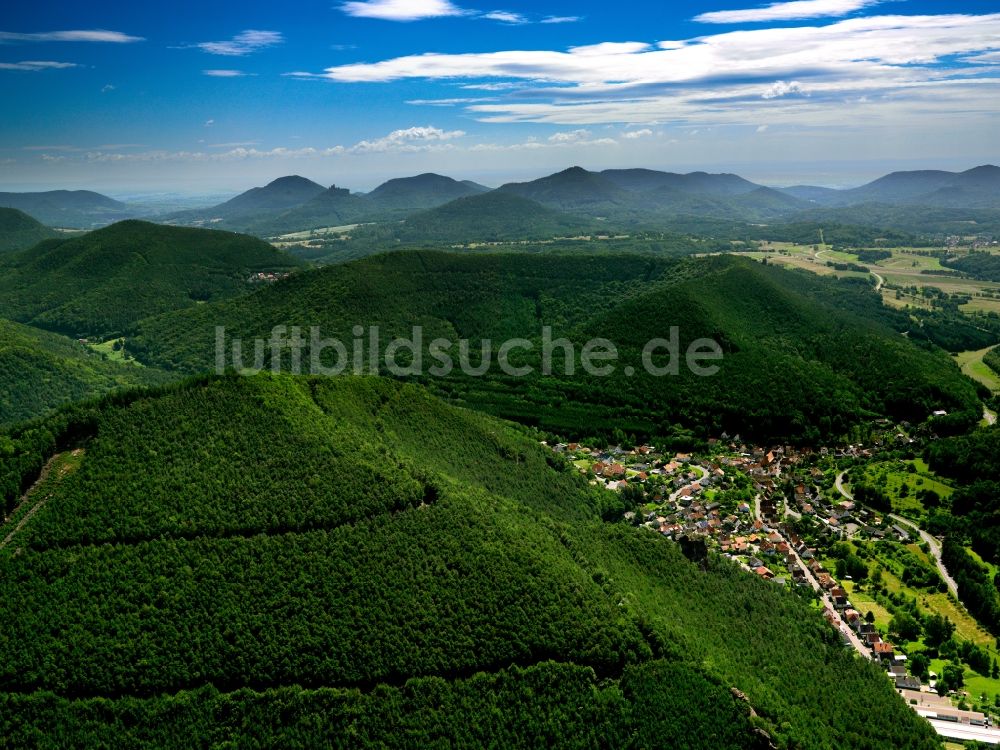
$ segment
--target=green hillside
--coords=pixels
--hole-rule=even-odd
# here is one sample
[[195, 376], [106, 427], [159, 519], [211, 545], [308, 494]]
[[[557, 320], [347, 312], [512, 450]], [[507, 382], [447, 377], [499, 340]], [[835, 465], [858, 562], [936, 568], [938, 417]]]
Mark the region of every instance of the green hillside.
[[10, 208], [0, 208], [0, 253], [4, 253], [27, 249], [41, 241], [58, 236], [57, 232], [43, 225], [31, 217], [19, 210]]
[[485, 189], [473, 183], [458, 182], [452, 178], [432, 173], [426, 173], [412, 177], [392, 179], [379, 186], [364, 197], [380, 210], [388, 213], [395, 212], [406, 214], [436, 207], [457, 199], [481, 193]]
[[54, 191], [20, 193], [6, 192], [0, 193], [0, 206], [20, 210], [47, 226], [86, 229], [91, 229], [136, 216], [135, 208], [96, 192], [84, 190], [52, 190]]
[[5, 272], [0, 279], [0, 316], [78, 337], [105, 337], [121, 333], [142, 318], [251, 290], [250, 275], [257, 272], [290, 271], [301, 263], [257, 239], [225, 232], [163, 226], [137, 221], [127, 221], [70, 240], [54, 240], [6, 259]]
[[600, 521], [607, 497], [517, 428], [446, 405], [413, 386], [372, 378], [231, 377], [202, 379], [146, 395], [135, 393], [63, 412], [43, 424], [0, 437], [0, 484], [10, 509], [47, 461], [51, 468], [0, 534], [0, 733], [15, 746], [148, 745], [171, 747], [211, 746], [458, 747], [508, 746], [737, 748], [937, 748], [932, 730], [899, 699], [878, 667], [855, 659], [815, 610], [798, 597], [715, 558], [697, 566], [652, 531]]
[[547, 208], [531, 200], [512, 194], [489, 192], [455, 200], [442, 206], [408, 217], [394, 233], [403, 242], [453, 242], [457, 243], [531, 239], [548, 239], [556, 236], [579, 233], [596, 223]]
[[119, 387], [164, 382], [169, 376], [151, 369], [111, 362], [76, 341], [59, 335], [0, 319], [0, 425], [39, 416], [63, 404], [96, 396]]
[[[825, 279], [729, 257], [681, 261], [622, 255], [454, 255], [426, 252], [391, 254], [302, 274], [250, 296], [142, 321], [128, 345], [142, 361], [192, 373], [215, 367], [215, 325], [243, 340], [249, 353], [254, 338], [267, 339], [275, 325], [318, 327], [323, 335], [351, 343], [353, 326], [378, 326], [384, 343], [398, 336], [411, 337], [413, 324], [423, 326], [424, 349], [438, 336], [453, 343], [450, 356], [456, 363], [458, 340], [471, 340], [471, 365], [480, 362], [480, 341], [491, 340], [494, 367], [483, 377], [466, 376], [456, 367], [446, 378], [426, 376], [427, 386], [455, 401], [561, 433], [583, 436], [618, 430], [639, 435], [671, 437], [680, 423], [704, 439], [726, 431], [766, 439], [815, 440], [843, 436], [853, 423], [881, 414], [921, 423], [937, 408], [965, 414], [974, 423], [980, 414], [976, 390], [946, 355], [900, 335], [891, 325], [909, 326], [908, 320], [884, 308], [868, 285]], [[682, 366], [678, 374], [652, 378], [641, 366], [641, 348], [653, 338], [669, 338], [671, 326], [679, 327], [681, 356], [695, 339], [706, 337], [719, 341], [724, 353], [717, 376], [700, 378]], [[543, 326], [552, 326], [552, 339], [567, 337], [578, 354], [589, 339], [606, 337], [619, 348], [618, 365], [609, 377], [588, 376], [578, 365], [571, 376], [558, 355], [550, 375], [542, 375], [539, 361]], [[506, 377], [496, 366], [496, 346], [515, 336], [532, 340], [533, 349], [511, 361], [535, 368], [527, 377]], [[424, 351], [427, 366], [437, 361]]]

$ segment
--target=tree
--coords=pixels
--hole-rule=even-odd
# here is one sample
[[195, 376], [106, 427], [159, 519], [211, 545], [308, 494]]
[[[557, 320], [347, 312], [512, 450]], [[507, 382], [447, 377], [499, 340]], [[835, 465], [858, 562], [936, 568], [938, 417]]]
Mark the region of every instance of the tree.
[[944, 666], [943, 670], [938, 682], [938, 692], [942, 694], [942, 685], [946, 692], [956, 691], [964, 686], [964, 670], [962, 666], [957, 664], [949, 664]]
[[939, 615], [931, 615], [925, 619], [924, 626], [925, 636], [925, 642], [929, 648], [938, 648], [952, 637], [955, 631], [955, 626], [948, 617]]
[[867, 623], [872, 624], [875, 622], [875, 614], [870, 610], [865, 614], [865, 619]]
[[908, 641], [916, 641], [920, 636], [922, 630], [919, 621], [907, 611], [899, 611], [893, 617], [889, 625], [890, 631], [898, 635], [901, 640]]
[[911, 656], [909, 662], [909, 668], [912, 675], [922, 680], [926, 680], [928, 676], [930, 663], [928, 658], [922, 653], [918, 652]]

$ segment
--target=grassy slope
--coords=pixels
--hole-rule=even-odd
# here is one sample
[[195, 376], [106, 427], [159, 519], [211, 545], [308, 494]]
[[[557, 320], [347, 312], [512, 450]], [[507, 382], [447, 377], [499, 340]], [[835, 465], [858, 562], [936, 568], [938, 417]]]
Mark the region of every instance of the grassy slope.
[[[245, 742], [289, 742], [351, 746], [503, 745], [652, 746], [669, 736], [672, 747], [736, 748], [757, 746], [750, 723], [766, 728], [782, 747], [935, 748], [932, 732], [897, 698], [879, 670], [855, 660], [813, 610], [796, 597], [718, 562], [703, 570], [683, 558], [676, 547], [645, 530], [605, 525], [596, 519], [601, 496], [529, 438], [489, 418], [449, 407], [411, 386], [375, 379], [300, 380], [262, 377], [203, 380], [151, 397], [111, 401], [82, 420], [86, 449], [80, 469], [61, 480], [46, 504], [14, 543], [22, 552], [0, 557], [0, 724], [6, 737], [29, 738], [43, 746], [131, 740], [146, 744]], [[15, 432], [0, 467], [9, 470], [34, 436]], [[728, 687], [743, 690], [760, 716], [752, 720]]]

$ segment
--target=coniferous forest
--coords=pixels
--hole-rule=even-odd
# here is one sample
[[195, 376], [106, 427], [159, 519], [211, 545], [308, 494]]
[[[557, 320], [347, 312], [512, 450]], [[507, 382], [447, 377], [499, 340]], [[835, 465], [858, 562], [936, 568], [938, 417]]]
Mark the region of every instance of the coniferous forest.
[[54, 454], [56, 463], [35, 486], [44, 498], [31, 523], [0, 551], [0, 696], [4, 736], [18, 746], [249, 744], [421, 747], [557, 743], [578, 746], [791, 747], [936, 747], [931, 730], [896, 697], [878, 668], [855, 661], [820, 617], [800, 597], [746, 575], [722, 559], [693, 564], [675, 546], [645, 529], [601, 521], [607, 499], [520, 428], [443, 403], [420, 388], [377, 378], [312, 379], [265, 375], [202, 378], [151, 392], [136, 391], [75, 407], [7, 434], [0, 459], [8, 509]]

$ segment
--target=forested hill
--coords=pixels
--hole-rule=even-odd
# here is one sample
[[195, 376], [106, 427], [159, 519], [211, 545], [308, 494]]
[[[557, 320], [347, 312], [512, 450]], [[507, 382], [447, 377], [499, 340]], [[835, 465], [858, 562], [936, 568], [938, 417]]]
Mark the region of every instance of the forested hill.
[[[472, 341], [472, 363], [479, 363], [481, 340], [493, 341], [494, 367], [483, 377], [463, 376], [456, 367], [448, 378], [426, 377], [426, 384], [440, 394], [498, 415], [581, 437], [619, 429], [639, 436], [708, 438], [726, 431], [765, 440], [814, 441], [841, 437], [854, 423], [880, 414], [921, 423], [938, 408], [966, 415], [971, 424], [980, 418], [976, 390], [944, 353], [903, 336], [891, 327], [898, 315], [885, 309], [867, 284], [831, 280], [729, 257], [676, 261], [637, 256], [503, 255], [458, 255], [429, 253], [396, 253], [298, 275], [253, 295], [144, 320], [127, 345], [142, 361], [161, 367], [195, 373], [215, 367], [215, 326], [223, 326], [250, 351], [254, 338], [267, 339], [275, 325], [319, 327], [323, 335], [351, 344], [353, 326], [379, 326], [384, 341], [411, 335], [414, 324], [423, 326], [424, 347], [437, 336], [454, 342], [453, 361], [460, 338]], [[725, 353], [715, 377], [698, 377], [682, 366], [678, 374], [651, 378], [641, 366], [641, 348], [653, 338], [669, 338], [671, 326], [679, 327], [681, 356], [696, 338], [717, 340]], [[554, 338], [568, 337], [578, 354], [592, 337], [609, 338], [619, 349], [619, 365], [609, 377], [589, 377], [579, 368], [569, 377], [559, 357], [550, 377], [539, 373], [542, 327], [551, 326]], [[535, 367], [528, 377], [505, 377], [495, 365], [496, 346], [515, 336], [533, 341], [532, 352], [515, 356], [516, 363]], [[635, 377], [625, 374], [627, 365], [638, 369]]]
[[31, 217], [19, 210], [11, 208], [0, 208], [0, 254], [29, 248], [41, 241], [58, 236], [55, 231], [46, 227]]
[[471, 240], [483, 242], [550, 238], [584, 233], [596, 226], [597, 222], [569, 215], [545, 207], [531, 200], [512, 194], [495, 191], [461, 198], [430, 210], [412, 215], [394, 229], [395, 236], [403, 242], [416, 243], [433, 243], [444, 242], [465, 243]]
[[109, 361], [102, 355], [69, 338], [27, 326], [0, 319], [0, 425], [40, 416], [63, 404], [97, 396], [120, 387], [164, 383], [169, 377], [167, 373], [130, 364]]
[[144, 317], [252, 290], [250, 275], [263, 272], [288, 272], [301, 263], [255, 238], [224, 232], [163, 226], [137, 221], [126, 221], [76, 238], [47, 241], [27, 251], [5, 258], [4, 274], [0, 278], [0, 316], [78, 337], [98, 337], [119, 334]]
[[150, 394], [135, 393], [63, 412], [44, 423], [0, 436], [0, 483], [9, 508], [46, 463], [44, 477], [0, 534], [0, 732], [10, 746], [526, 747], [827, 748], [936, 748], [933, 730], [898, 697], [880, 669], [853, 656], [815, 610], [798, 597], [715, 558], [695, 566], [672, 544], [649, 530], [601, 522], [601, 514], [620, 517], [617, 495], [604, 495], [534, 440], [508, 424], [443, 404], [416, 387], [374, 378], [297, 379], [269, 376], [205, 378]]

